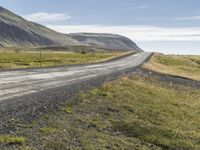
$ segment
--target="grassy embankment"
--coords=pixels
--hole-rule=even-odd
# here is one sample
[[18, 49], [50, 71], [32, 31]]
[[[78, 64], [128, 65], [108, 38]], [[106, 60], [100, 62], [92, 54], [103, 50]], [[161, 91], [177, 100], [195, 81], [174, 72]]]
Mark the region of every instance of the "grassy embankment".
[[154, 54], [154, 55], [149, 62], [142, 66], [146, 69], [162, 73], [173, 75], [180, 76], [196, 80], [200, 80], [200, 56], [182, 56], [170, 55]]
[[40, 53], [39, 51], [35, 51], [13, 50], [0, 50], [0, 69], [6, 69], [25, 68], [40, 67], [40, 61], [42, 65], [42, 67], [55, 66], [67, 65], [76, 64], [83, 64], [99, 62], [104, 61], [126, 54], [127, 53], [117, 52], [94, 52], [80, 51], [74, 52], [54, 51], [50, 51], [46, 50], [42, 52], [42, 59], [40, 59]]
[[[17, 132], [15, 135], [22, 139], [21, 143], [11, 143], [4, 140], [4, 142], [0, 141], [1, 144], [5, 146], [7, 145], [17, 147], [29, 149], [65, 149], [69, 148], [74, 149], [143, 149], [177, 149], [190, 150], [194, 149], [199, 150], [200, 148], [200, 90], [185, 86], [175, 85], [157, 81], [150, 77], [142, 77], [141, 75], [126, 77], [104, 84], [102, 87], [93, 89], [85, 93], [80, 93], [72, 101], [61, 107], [59, 111], [47, 115], [35, 121], [31, 124], [22, 124], [16, 121], [13, 121], [13, 125], [17, 128]], [[0, 138], [2, 139], [3, 135]]]

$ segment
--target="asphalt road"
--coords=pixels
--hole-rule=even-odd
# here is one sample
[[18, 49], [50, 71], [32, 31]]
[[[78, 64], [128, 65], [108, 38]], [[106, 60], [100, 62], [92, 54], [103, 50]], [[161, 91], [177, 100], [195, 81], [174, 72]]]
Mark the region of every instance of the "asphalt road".
[[142, 64], [145, 60], [151, 56], [151, 53], [143, 52], [129, 56], [112, 61], [97, 64], [65, 67], [44, 68], [40, 69], [27, 69], [8, 71], [0, 71], [0, 102], [5, 101], [11, 99], [13, 100], [26, 95], [34, 94], [38, 92], [44, 91], [55, 88], [68, 85], [76, 81], [80, 81], [97, 77], [113, 73], [119, 71], [123, 71], [123, 70], [136, 67]]

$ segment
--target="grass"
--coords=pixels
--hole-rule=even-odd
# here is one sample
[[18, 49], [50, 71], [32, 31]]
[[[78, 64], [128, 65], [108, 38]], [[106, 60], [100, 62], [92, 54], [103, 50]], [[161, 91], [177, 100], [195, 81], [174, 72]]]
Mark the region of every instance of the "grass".
[[8, 145], [17, 145], [15, 144], [20, 145], [24, 143], [25, 143], [26, 139], [23, 137], [19, 137], [11, 135], [0, 135], [0, 146], [1, 144]]
[[158, 72], [173, 75], [180, 76], [196, 80], [200, 80], [200, 56], [182, 56], [170, 55], [154, 54], [154, 55], [149, 62], [143, 65], [144, 68], [147, 69]]
[[56, 129], [47, 127], [43, 127], [45, 128], [40, 128], [40, 132], [46, 135], [54, 133], [57, 131]]
[[73, 107], [70, 105], [65, 106], [61, 107], [61, 110], [69, 114], [72, 114], [73, 112]]
[[78, 94], [72, 101], [61, 107], [60, 111], [50, 114], [48, 114], [41, 118], [34, 121], [31, 125], [29, 123], [26, 128], [22, 126], [17, 128], [17, 133], [28, 139], [24, 146], [31, 147], [37, 149], [115, 149], [158, 149], [181, 150], [200, 150], [200, 143], [200, 90], [185, 86], [178, 85], [157, 81], [151, 77], [144, 77], [140, 75], [135, 76], [123, 77], [114, 81], [106, 83], [101, 87], [90, 90], [90, 91]]
[[7, 51], [4, 50], [0, 51], [0, 69], [6, 69], [25, 68], [40, 67], [40, 62], [42, 65], [42, 67], [55, 66], [67, 65], [78, 64], [84, 64], [97, 62], [104, 61], [111, 59], [115, 57], [118, 57], [125, 54], [125, 53], [118, 52], [114, 53], [114, 52], [107, 53], [103, 52], [104, 53], [99, 52], [93, 53], [95, 52], [87, 52], [83, 51], [77, 52], [60, 52], [46, 51], [42, 52], [42, 58], [40, 61], [40, 52], [38, 51], [11, 51], [13, 50]]

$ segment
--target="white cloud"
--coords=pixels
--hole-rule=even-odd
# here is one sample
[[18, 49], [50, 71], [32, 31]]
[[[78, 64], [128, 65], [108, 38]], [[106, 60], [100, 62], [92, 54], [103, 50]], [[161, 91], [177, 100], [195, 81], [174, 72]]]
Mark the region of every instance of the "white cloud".
[[141, 6], [130, 8], [125, 9], [124, 11], [128, 12], [131, 11], [139, 10], [144, 9], [148, 7], [147, 5], [141, 5]]
[[189, 14], [196, 15], [200, 15], [200, 10], [196, 9], [195, 11], [189, 13]]
[[146, 41], [196, 41], [200, 41], [200, 27], [176, 28], [159, 27], [147, 26], [114, 26], [94, 25], [49, 25], [47, 26], [59, 32], [68, 33], [86, 32], [97, 33], [110, 33], [123, 35], [137, 42]]
[[200, 15], [194, 15], [196, 16], [183, 17], [175, 18], [171, 18], [174, 20], [186, 21], [193, 20], [200, 20]]
[[52, 22], [65, 21], [71, 18], [71, 16], [61, 13], [53, 13], [41, 12], [37, 12], [39, 13], [34, 13], [32, 14], [23, 16], [25, 19], [36, 22]]

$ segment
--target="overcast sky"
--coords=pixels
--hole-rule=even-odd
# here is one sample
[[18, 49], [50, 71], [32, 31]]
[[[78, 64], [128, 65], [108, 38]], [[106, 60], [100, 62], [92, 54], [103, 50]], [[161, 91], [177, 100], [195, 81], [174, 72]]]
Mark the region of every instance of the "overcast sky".
[[130, 38], [134, 41], [143, 49], [149, 51], [157, 51], [165, 53], [186, 54], [200, 54], [200, 0], [0, 0], [0, 5], [20, 15], [29, 20], [37, 22], [47, 26], [55, 30], [66, 33], [77, 32], [93, 32], [121, 34]]

